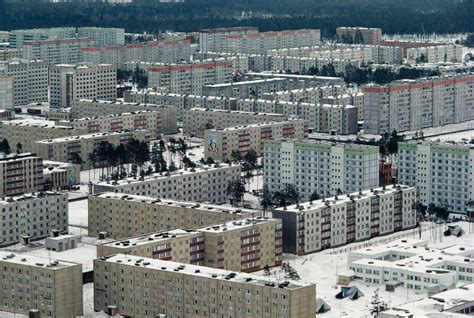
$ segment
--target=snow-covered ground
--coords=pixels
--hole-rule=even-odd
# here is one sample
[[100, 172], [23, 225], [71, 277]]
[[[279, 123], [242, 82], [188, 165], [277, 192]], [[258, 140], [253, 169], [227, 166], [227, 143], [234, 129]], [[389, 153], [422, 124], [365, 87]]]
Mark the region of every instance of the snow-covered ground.
[[87, 228], [88, 224], [88, 200], [86, 199], [85, 199], [77, 201], [69, 202], [69, 225], [72, 226], [83, 227]]
[[434, 137], [430, 137], [427, 139], [431, 140], [450, 141], [452, 141], [459, 142], [465, 140], [469, 141], [473, 139], [474, 139], [474, 128], [473, 130], [451, 133]]

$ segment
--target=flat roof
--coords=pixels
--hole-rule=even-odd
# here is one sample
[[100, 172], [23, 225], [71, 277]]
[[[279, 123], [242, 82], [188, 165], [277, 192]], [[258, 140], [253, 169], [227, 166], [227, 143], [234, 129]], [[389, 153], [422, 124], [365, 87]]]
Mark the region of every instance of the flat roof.
[[289, 117], [287, 116], [282, 114], [276, 113], [269, 113], [251, 112], [245, 111], [231, 110], [215, 109], [196, 107], [188, 109], [190, 111], [200, 111], [204, 112], [221, 113], [233, 114], [252, 115], [270, 116], [279, 117]]
[[75, 263], [62, 261], [53, 261], [55, 260], [50, 261], [49, 259], [33, 256], [21, 254], [22, 255], [16, 255], [10, 252], [0, 251], [0, 257], [3, 262], [13, 263], [22, 265], [48, 269], [55, 270], [67, 267], [80, 265]]
[[19, 126], [23, 126], [21, 127], [27, 126], [40, 128], [47, 129], [56, 129], [69, 130], [73, 130], [75, 129], [69, 126], [63, 126], [59, 125], [54, 121], [45, 120], [33, 119], [12, 119], [14, 120], [5, 121], [1, 122], [2, 125]]
[[29, 193], [18, 196], [10, 197], [5, 197], [4, 199], [0, 198], [0, 205], [7, 205], [18, 202], [26, 201], [48, 197], [61, 196], [66, 196], [67, 198], [68, 194], [67, 193], [51, 191], [44, 191], [46, 192], [41, 192]]
[[136, 132], [148, 132], [147, 130], [137, 129], [126, 129], [128, 130], [124, 130], [112, 132], [97, 133], [91, 134], [78, 135], [56, 138], [36, 141], [34, 142], [36, 143], [44, 144], [59, 143], [71, 141], [76, 141], [80, 140], [100, 138], [104, 137], [120, 135], [125, 135], [129, 133]]
[[271, 222], [269, 221], [277, 222], [281, 219], [275, 219], [267, 217], [256, 217], [254, 218], [242, 219], [221, 224], [217, 224], [210, 226], [205, 227], [195, 230], [200, 232], [215, 233], [221, 233], [225, 231], [238, 229], [238, 230], [254, 226], [262, 223]]

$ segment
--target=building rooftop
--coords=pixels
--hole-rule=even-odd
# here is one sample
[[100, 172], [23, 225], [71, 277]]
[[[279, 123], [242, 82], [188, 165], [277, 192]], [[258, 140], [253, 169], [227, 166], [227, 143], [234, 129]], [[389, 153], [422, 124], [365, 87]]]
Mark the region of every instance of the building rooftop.
[[211, 131], [226, 131], [224, 132], [231, 131], [235, 131], [249, 129], [260, 127], [260, 128], [265, 127], [272, 127], [276, 125], [288, 124], [294, 122], [305, 122], [305, 120], [296, 118], [289, 118], [285, 121], [277, 122], [273, 122], [259, 123], [246, 125], [223, 128], [213, 129], [209, 130]]
[[112, 118], [130, 116], [135, 115], [152, 113], [156, 113], [156, 112], [148, 110], [136, 110], [138, 111], [131, 112], [119, 113], [106, 115], [104, 116], [95, 116], [72, 119], [59, 121], [59, 123], [63, 123], [67, 126], [67, 123], [71, 123], [84, 122], [94, 120], [99, 120], [107, 118]]
[[67, 267], [79, 265], [71, 262], [49, 260], [44, 258], [26, 255], [16, 255], [12, 253], [8, 252], [0, 251], [0, 257], [2, 262], [14, 263], [23, 265], [49, 269], [51, 270], [55, 270]]
[[205, 85], [202, 87], [213, 88], [234, 87], [236, 87], [248, 85], [254, 85], [266, 83], [281, 82], [286, 82], [286, 79], [282, 78], [269, 78], [265, 79], [249, 80], [245, 81], [228, 83], [224, 83], [214, 84]]
[[69, 126], [63, 126], [59, 125], [54, 121], [43, 120], [35, 119], [13, 119], [15, 120], [5, 121], [0, 124], [4, 125], [19, 126], [24, 126], [35, 127], [45, 129], [56, 129], [69, 130], [73, 130], [75, 129]]
[[[135, 102], [137, 103], [132, 102], [112, 101], [103, 100], [89, 99], [81, 99], [76, 101], [77, 102], [87, 102], [100, 104], [115, 105], [139, 106], [152, 107], [172, 107], [174, 106], [165, 105], [161, 105], [146, 103], [141, 103]], [[114, 116], [118, 114], [113, 114], [110, 116]]]
[[196, 231], [202, 232], [213, 233], [220, 233], [225, 231], [234, 230], [238, 230], [247, 228], [258, 224], [267, 222], [272, 221], [277, 221], [277, 219], [273, 219], [266, 217], [254, 217], [256, 218], [251, 218], [235, 221], [229, 222], [222, 224], [218, 224], [198, 229]]
[[93, 139], [104, 138], [110, 136], [117, 136], [126, 134], [134, 132], [147, 132], [147, 130], [137, 129], [125, 129], [127, 130], [115, 131], [116, 132], [99, 133], [79, 135], [65, 137], [43, 140], [36, 141], [35, 143], [44, 144], [51, 144], [75, 141], [83, 140], [88, 139]]
[[24, 194], [19, 196], [10, 197], [6, 197], [0, 198], [0, 205], [7, 205], [18, 202], [27, 201], [47, 197], [60, 196], [64, 196], [68, 197], [66, 193], [51, 191], [46, 191], [44, 192], [40, 192]]
[[245, 111], [231, 110], [215, 109], [203, 108], [195, 107], [188, 110], [193, 111], [200, 111], [204, 112], [221, 113], [233, 114], [252, 115], [268, 116], [277, 117], [282, 117], [284, 118], [289, 116], [277, 113], [269, 113], [251, 112]]
[[40, 159], [41, 158], [37, 157], [35, 153], [31, 153], [28, 152], [19, 154], [13, 153], [11, 153], [7, 155], [3, 153], [0, 153], [0, 162], [5, 162], [16, 161], [26, 159], [31, 159], [36, 158]]
[[99, 260], [110, 263], [121, 263], [130, 266], [140, 267], [169, 272], [180, 273], [195, 276], [224, 281], [230, 281], [238, 283], [248, 284], [258, 286], [264, 286], [282, 289], [296, 289], [313, 285], [313, 284], [305, 282], [288, 280], [289, 281], [281, 281], [273, 278], [243, 273], [237, 273], [220, 269], [202, 266], [191, 265], [168, 261], [121, 254], [103, 257]]
[[174, 230], [165, 231], [132, 237], [123, 240], [119, 240], [105, 243], [104, 246], [110, 246], [115, 248], [126, 249], [133, 247], [154, 243], [172, 238], [187, 236], [191, 236], [200, 233], [192, 230], [178, 229], [172, 229]]

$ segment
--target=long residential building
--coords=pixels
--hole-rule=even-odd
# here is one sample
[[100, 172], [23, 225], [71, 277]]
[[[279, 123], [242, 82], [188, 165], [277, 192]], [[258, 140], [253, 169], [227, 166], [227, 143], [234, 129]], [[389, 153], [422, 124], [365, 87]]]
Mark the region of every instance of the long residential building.
[[32, 151], [34, 142], [45, 139], [51, 139], [69, 136], [79, 135], [87, 133], [87, 130], [80, 130], [67, 126], [61, 126], [52, 121], [27, 119], [13, 119], [15, 120], [3, 121], [0, 122], [0, 136], [7, 139], [12, 149], [15, 149], [20, 143], [23, 151]]
[[6, 61], [15, 58], [22, 58], [23, 56], [23, 51], [22, 49], [4, 48], [0, 48], [0, 61]]
[[103, 116], [86, 117], [61, 121], [58, 122], [59, 125], [72, 127], [76, 129], [87, 130], [88, 134], [104, 132], [114, 132], [124, 130], [128, 130], [141, 129], [149, 131], [151, 139], [160, 139], [162, 131], [161, 114], [160, 112], [149, 111], [143, 110], [145, 111], [139, 111], [127, 113], [120, 113]]
[[463, 47], [460, 45], [454, 45], [450, 44], [448, 45], [440, 45], [428, 47], [411, 48], [407, 49], [407, 59], [408, 63], [413, 64], [418, 63], [416, 62], [432, 63], [449, 62], [458, 63], [463, 61]]
[[46, 61], [50, 64], [75, 64], [81, 62], [81, 49], [90, 47], [94, 45], [94, 38], [70, 38], [68, 39], [40, 40], [41, 41], [25, 41], [23, 44], [23, 58], [30, 60], [42, 60]]
[[130, 178], [111, 183], [109, 182], [101, 182], [94, 185], [94, 193], [111, 192], [140, 195], [151, 196], [182, 201], [221, 203], [227, 202], [228, 196], [226, 191], [229, 181], [239, 179], [241, 172], [240, 165], [228, 164], [216, 164], [213, 166], [206, 166], [184, 170], [178, 170], [170, 173], [160, 174], [156, 173], [151, 175], [145, 176], [142, 181]]
[[77, 27], [77, 36], [80, 38], [94, 38], [96, 46], [115, 45], [123, 45], [125, 42], [125, 30], [121, 28], [110, 28], [88, 27]]
[[247, 218], [258, 217], [262, 215], [262, 211], [207, 204], [159, 199], [155, 197], [110, 192], [107, 192], [88, 197], [88, 234], [97, 238], [102, 231], [105, 237], [117, 240], [122, 240], [131, 237], [139, 236], [159, 231], [169, 231], [175, 229], [195, 229], [229, 222]]
[[58, 261], [26, 255], [16, 255], [9, 252], [0, 251], [0, 265], [2, 269], [2, 274], [0, 277], [0, 283], [2, 286], [2, 310], [17, 315], [28, 315], [30, 310], [37, 310], [42, 317], [56, 318], [75, 317], [83, 315], [82, 265], [63, 261]]
[[74, 100], [85, 99], [93, 99], [115, 101], [116, 97], [117, 73], [117, 66], [111, 64], [85, 65], [59, 64], [51, 67], [49, 80], [50, 86], [50, 103], [52, 108], [70, 107]]
[[193, 94], [202, 95], [202, 90], [204, 85], [224, 83], [232, 82], [234, 70], [232, 61], [228, 61], [224, 59], [214, 60], [194, 61], [189, 63], [156, 65], [152, 67], [148, 68], [148, 87], [162, 88], [171, 93], [176, 93]]
[[16, 196], [31, 192], [41, 191], [43, 188], [43, 177], [42, 158], [30, 153], [22, 153], [20, 154], [13, 154], [0, 156], [0, 196]]
[[258, 217], [218, 224], [194, 230], [177, 229], [164, 232], [153, 233], [111, 242], [97, 246], [97, 256], [99, 257], [117, 254], [124, 254], [171, 261], [212, 267], [241, 272], [251, 272], [260, 270], [267, 266], [272, 267], [282, 265], [282, 229], [281, 220]]
[[262, 79], [247, 81], [242, 81], [234, 83], [224, 83], [220, 84], [206, 85], [203, 87], [202, 94], [206, 96], [211, 96], [246, 99], [244, 98], [261, 98], [263, 93], [272, 93], [278, 91], [289, 89], [290, 84], [288, 80], [283, 78], [274, 78], [270, 79]]
[[[157, 122], [159, 122], [161, 127], [161, 131], [166, 134], [173, 134], [177, 132], [177, 111], [176, 107], [166, 106], [170, 104], [161, 104], [137, 102], [119, 102], [100, 100], [81, 99], [73, 102], [69, 113], [71, 118], [76, 119], [98, 116], [106, 119], [107, 120], [119, 114], [130, 113], [133, 118], [138, 113], [158, 113]], [[123, 120], [117, 116], [118, 122]]]
[[81, 169], [89, 169], [93, 168], [95, 164], [99, 166], [104, 163], [93, 163], [91, 161], [89, 156], [101, 142], [106, 141], [115, 146], [121, 144], [125, 144], [132, 139], [136, 139], [140, 141], [149, 141], [151, 134], [149, 131], [141, 129], [137, 129], [135, 130], [123, 130], [106, 133], [99, 133], [65, 137], [52, 139], [40, 140], [34, 142], [32, 147], [38, 154], [40, 156], [46, 160], [65, 162], [76, 162], [77, 157], [82, 160]]
[[3, 74], [13, 78], [13, 102], [14, 106], [27, 105], [31, 103], [35, 103], [48, 102], [48, 61], [34, 60], [13, 59], [8, 61], [0, 63], [0, 69], [4, 69]]
[[16, 30], [11, 30], [9, 33], [9, 39], [10, 47], [15, 48], [22, 48], [25, 41], [33, 41], [50, 40], [70, 38], [74, 38], [76, 35], [76, 28], [72, 27], [68, 27], [64, 28], [50, 28], [38, 29]]
[[446, 206], [450, 212], [467, 213], [470, 203], [474, 198], [474, 177], [473, 173], [474, 161], [474, 145], [466, 143], [449, 143], [424, 141], [420, 142], [413, 141], [399, 143], [398, 168], [398, 182], [404, 184], [417, 187], [419, 192], [420, 202], [427, 206], [432, 203], [438, 206]]
[[251, 150], [255, 151], [257, 156], [261, 156], [263, 151], [263, 141], [268, 139], [289, 138], [296, 138], [298, 139], [307, 138], [308, 134], [308, 125], [304, 120], [291, 118], [287, 121], [263, 123], [248, 125], [232, 127], [221, 129], [210, 129], [204, 131], [204, 157], [220, 161], [231, 158], [232, 152], [237, 151], [243, 157]]
[[435, 127], [462, 122], [474, 119], [474, 75], [459, 74], [458, 75], [419, 79], [415, 80], [404, 80], [396, 81], [386, 85], [369, 84], [363, 88], [364, 98], [364, 128], [366, 133], [379, 134], [385, 132], [390, 133], [394, 130], [401, 131], [414, 131], [430, 127]]
[[337, 27], [336, 32], [337, 42], [348, 43], [370, 44], [375, 45], [380, 44], [382, 40], [382, 28], [352, 27]]
[[237, 273], [203, 266], [189, 265], [174, 262], [120, 254], [100, 258], [94, 261], [94, 310], [107, 310], [108, 305], [116, 306], [120, 315], [152, 318], [161, 314], [171, 318], [188, 316], [201, 317], [238, 317], [242, 315], [246, 317], [281, 317], [306, 318], [315, 316], [316, 300], [316, 289], [314, 284], [298, 281], [285, 281], [244, 273]]
[[190, 135], [192, 134], [199, 137], [203, 137], [205, 129], [220, 129], [242, 125], [273, 122], [288, 121], [288, 116], [272, 113], [261, 113], [253, 112], [235, 111], [215, 109], [197, 108], [192, 108], [184, 111], [183, 128], [183, 134]]
[[236, 27], [232, 28], [223, 28], [207, 29], [203, 29], [199, 30], [199, 52], [224, 52], [226, 43], [226, 36], [230, 35], [234, 35], [258, 34], [258, 28], [254, 27]]
[[277, 191], [282, 190], [289, 184], [295, 185], [302, 200], [308, 200], [315, 191], [321, 198], [339, 193], [348, 193], [377, 187], [379, 183], [379, 147], [365, 145], [336, 143], [308, 140], [265, 140], [264, 145], [263, 160], [264, 172], [263, 177], [264, 183], [270, 191]]
[[19, 243], [23, 240], [33, 241], [47, 237], [51, 234], [51, 230], [57, 230], [61, 232], [68, 232], [68, 197], [67, 193], [51, 192], [38, 192], [35, 189], [34, 193], [29, 193], [13, 197], [6, 197], [2, 194], [3, 198], [0, 201], [0, 210], [3, 220], [0, 224], [0, 234], [1, 242], [0, 246], [6, 246]]
[[416, 188], [406, 186], [393, 185], [385, 187], [356, 192], [303, 203], [273, 210], [273, 217], [282, 219], [283, 225], [283, 252], [302, 255], [359, 241], [367, 240], [380, 235], [385, 235], [395, 232], [415, 227], [417, 223], [416, 212], [412, 206], [417, 200]]
[[272, 56], [271, 59], [272, 71], [285, 72], [299, 73], [304, 74], [313, 69], [318, 70], [324, 72], [326, 69], [326, 73], [331, 67], [336, 74], [343, 74], [348, 66], [358, 67], [361, 65], [361, 61], [356, 59], [336, 59], [328, 58], [306, 57], [278, 56]]

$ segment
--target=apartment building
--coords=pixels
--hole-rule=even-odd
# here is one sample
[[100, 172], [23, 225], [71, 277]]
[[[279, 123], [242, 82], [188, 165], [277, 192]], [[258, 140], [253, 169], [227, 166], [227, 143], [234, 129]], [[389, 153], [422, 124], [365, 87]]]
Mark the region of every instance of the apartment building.
[[206, 266], [241, 272], [251, 272], [260, 270], [267, 266], [271, 267], [281, 265], [282, 245], [282, 229], [281, 220], [258, 217], [219, 224], [193, 230], [187, 230], [177, 229], [164, 232], [153, 233], [112, 242], [97, 246], [97, 253], [98, 257], [116, 254], [124, 254], [171, 261], [189, 264]]
[[17, 30], [13, 30], [9, 32], [9, 42], [11, 48], [22, 48], [25, 41], [31, 41], [52, 40], [59, 39], [72, 38], [76, 37], [76, 28], [72, 27], [66, 27], [64, 28], [57, 28], [39, 29]]
[[154, 197], [111, 192], [107, 192], [88, 197], [88, 234], [97, 238], [102, 231], [106, 237], [118, 240], [125, 240], [129, 237], [141, 236], [150, 233], [168, 231], [175, 229], [189, 229], [194, 230], [200, 228], [249, 218], [258, 217], [262, 215], [260, 210], [254, 210], [191, 202], [175, 201], [167, 199], [158, 199]]
[[18, 59], [23, 57], [23, 53], [22, 49], [4, 48], [0, 48], [0, 61], [7, 61], [14, 58], [18, 58]]
[[359, 67], [361, 64], [361, 60], [351, 59], [339, 59], [308, 57], [277, 56], [271, 56], [271, 70], [279, 72], [288, 72], [305, 74], [311, 69], [316, 69], [322, 71], [325, 69], [332, 68], [334, 69], [335, 73], [339, 74], [344, 73], [348, 66]]
[[197, 58], [202, 59], [206, 59], [225, 58], [233, 61], [236, 72], [243, 73], [250, 71], [260, 72], [267, 71], [271, 70], [271, 56], [264, 54], [252, 54], [236, 53], [214, 52], [198, 52], [193, 55]]
[[68, 197], [67, 193], [51, 192], [35, 192], [13, 197], [9, 196], [5, 197], [5, 192], [0, 202], [0, 209], [3, 219], [0, 224], [1, 242], [1, 246], [7, 246], [19, 243], [23, 240], [38, 240], [49, 236], [52, 229], [62, 232], [68, 232]]
[[307, 138], [308, 134], [308, 124], [303, 120], [290, 118], [288, 121], [263, 123], [225, 128], [223, 129], [210, 129], [204, 131], [204, 157], [220, 161], [227, 159], [231, 159], [231, 154], [235, 151], [239, 152], [242, 157], [246, 155], [250, 150], [254, 150], [258, 156], [261, 156], [263, 151], [263, 141], [268, 139], [289, 138], [296, 138], [298, 139]]
[[121, 180], [112, 184], [105, 182], [101, 182], [94, 185], [94, 193], [113, 192], [128, 194], [143, 195], [182, 201], [221, 203], [225, 203], [228, 197], [226, 191], [229, 181], [239, 179], [241, 171], [240, 165], [227, 164], [223, 165], [217, 164], [213, 166], [206, 166], [184, 170], [179, 170], [164, 174], [154, 174], [146, 176], [141, 180], [132, 179], [132, 178]]
[[270, 191], [282, 190], [288, 184], [294, 185], [298, 191], [302, 200], [308, 200], [313, 192], [317, 192], [319, 196], [324, 197], [341, 193], [348, 193], [377, 187], [379, 183], [379, 149], [375, 146], [353, 144], [333, 143], [324, 141], [304, 140], [265, 140], [264, 145], [263, 160], [264, 172], [263, 177], [264, 183]]
[[469, 204], [474, 198], [474, 179], [473, 174], [474, 150], [474, 146], [467, 143], [449, 143], [424, 141], [422, 142], [405, 142], [399, 143], [398, 170], [398, 182], [418, 188], [420, 198], [420, 202], [426, 205], [433, 203], [437, 205], [445, 205], [450, 212], [467, 213]]
[[123, 45], [125, 42], [125, 30], [120, 28], [109, 28], [87, 27], [77, 27], [77, 36], [80, 38], [94, 38], [96, 46], [115, 45]]
[[399, 131], [414, 131], [429, 127], [435, 127], [467, 121], [474, 119], [474, 75], [459, 74], [455, 75], [420, 79], [416, 80], [400, 80], [384, 85], [369, 84], [362, 89], [364, 95], [364, 129], [366, 133], [380, 134], [386, 132]]
[[359, 43], [376, 45], [381, 43], [382, 39], [382, 28], [350, 27], [337, 27], [336, 32], [337, 42], [348, 43]]
[[442, 45], [427, 47], [411, 48], [407, 49], [407, 59], [408, 63], [413, 64], [417, 63], [423, 56], [425, 61], [423, 62], [433, 63], [452, 62], [454, 63], [463, 61], [463, 47], [460, 45], [451, 45]]
[[[151, 134], [148, 130], [137, 129], [135, 130], [123, 130], [105, 133], [88, 134], [35, 141], [32, 145], [32, 147], [38, 155], [45, 159], [54, 161], [67, 162], [74, 162], [78, 155], [82, 159], [81, 170], [91, 169], [95, 166], [88, 157], [101, 142], [106, 141], [115, 146], [121, 144], [125, 144], [132, 139], [136, 139], [140, 141], [149, 141]], [[96, 163], [100, 166], [102, 163]]]
[[12, 108], [14, 104], [13, 99], [13, 87], [14, 79], [13, 77], [5, 76], [0, 76], [0, 109], [3, 110], [8, 108]]
[[413, 48], [419, 48], [437, 46], [443, 46], [447, 44], [442, 42], [424, 41], [402, 40], [396, 40], [382, 39], [380, 43], [383, 46], [394, 46], [402, 48], [403, 55], [404, 59], [408, 57], [408, 49]]
[[435, 291], [436, 286], [447, 289], [454, 288], [457, 283], [472, 283], [474, 279], [474, 262], [472, 258], [474, 251], [472, 246], [468, 246], [455, 244], [445, 249], [440, 249], [430, 246], [426, 240], [407, 238], [365, 249], [348, 252], [348, 267], [355, 272], [355, 279], [370, 285], [379, 285], [389, 281], [397, 282], [402, 286], [417, 293], [431, 292]]
[[416, 212], [411, 205], [417, 201], [416, 188], [406, 186], [392, 185], [390, 186], [361, 191], [293, 205], [283, 208], [278, 208], [272, 211], [274, 218], [282, 219], [283, 225], [283, 252], [302, 255], [340, 246], [351, 243], [370, 239], [374, 237], [412, 228], [417, 225]]
[[94, 261], [94, 310], [106, 310], [108, 305], [117, 306], [119, 314], [128, 316], [145, 317], [156, 317], [159, 313], [171, 318], [187, 316], [204, 317], [219, 317], [223, 316], [236, 317], [243, 315], [247, 317], [281, 317], [304, 318], [315, 316], [316, 300], [315, 284], [298, 281], [279, 281], [270, 277], [264, 279], [260, 276], [243, 273], [237, 273], [203, 266], [189, 265], [168, 261], [119, 254], [113, 256], [103, 257]]
[[303, 102], [315, 104], [319, 104], [322, 103], [323, 98], [345, 94], [349, 94], [348, 87], [344, 84], [335, 84], [333, 85], [319, 85], [311, 87], [293, 89], [273, 92], [274, 93], [266, 93], [262, 94], [262, 99], [267, 100], [277, 101], [298, 102]]
[[127, 63], [135, 62], [164, 63], [177, 63], [183, 61], [189, 61], [195, 49], [191, 44], [190, 40], [186, 40], [168, 41], [158, 41], [148, 42], [144, 44], [138, 44], [116, 45], [97, 47], [88, 47], [81, 49], [81, 61], [96, 64], [116, 64], [120, 68], [125, 68]]
[[43, 189], [43, 181], [42, 158], [30, 153], [22, 153], [20, 154], [0, 155], [0, 196], [16, 196], [31, 192], [36, 192]]
[[4, 68], [4, 75], [14, 78], [13, 85], [13, 100], [14, 106], [26, 105], [33, 103], [48, 102], [48, 62], [39, 60], [33, 61], [18, 59], [13, 59], [0, 64], [0, 68]]
[[36, 309], [42, 317], [60, 318], [82, 316], [83, 310], [82, 271], [82, 265], [69, 262], [50, 260], [33, 256], [19, 255], [1, 251], [0, 254], [0, 265], [2, 269], [2, 276], [0, 276], [0, 283], [3, 287], [2, 292], [2, 300], [3, 298], [2, 310], [16, 315], [28, 315], [31, 309]]
[[[146, 126], [153, 127], [154, 125], [161, 128], [161, 132], [168, 134], [173, 134], [177, 132], [177, 110], [175, 107], [164, 105], [160, 105], [137, 102], [117, 102], [100, 100], [81, 99], [73, 102], [69, 113], [71, 118], [81, 120], [81, 118], [99, 116], [98, 120], [104, 120], [107, 122], [115, 117], [118, 123], [125, 120], [116, 116], [124, 114], [130, 119], [134, 119], [134, 123], [129, 123], [128, 125], [144, 126], [143, 120], [136, 116], [141, 116], [146, 113], [148, 116], [154, 117], [156, 114], [156, 124], [150, 123], [147, 122]], [[120, 125], [124, 126], [126, 124], [122, 123]], [[138, 120], [135, 121], [135, 116]], [[149, 114], [154, 113], [153, 116]]]
[[72, 119], [58, 122], [59, 125], [72, 127], [76, 129], [85, 130], [90, 134], [104, 132], [114, 132], [124, 130], [133, 130], [138, 129], [147, 130], [150, 134], [150, 139], [160, 139], [162, 131], [161, 116], [161, 112], [145, 111], [139, 111], [128, 113], [110, 114], [112, 115], [103, 116], [85, 117], [77, 119]]
[[199, 30], [199, 52], [225, 52], [225, 37], [230, 35], [235, 36], [235, 35], [258, 34], [258, 28], [254, 27], [236, 27], [232, 28], [203, 29]]
[[[265, 113], [275, 113], [290, 117], [302, 119], [308, 123], [308, 127], [314, 132], [331, 133], [341, 135], [354, 134], [358, 132], [357, 120], [358, 108], [347, 103], [344, 105], [344, 101], [348, 102], [352, 99], [348, 98], [346, 100], [336, 99], [321, 99], [327, 104], [316, 104], [304, 102], [294, 102], [266, 100], [261, 99], [255, 100], [248, 99], [244, 100], [239, 100], [237, 104], [237, 109], [241, 111]], [[331, 105], [328, 103], [334, 103]]]
[[281, 114], [248, 112], [240, 111], [235, 111], [215, 109], [195, 108], [184, 110], [183, 129], [183, 133], [186, 135], [194, 134], [192, 135], [203, 138], [205, 129], [220, 129], [242, 125], [261, 123], [276, 122], [287, 121], [288, 117]]
[[21, 144], [23, 151], [33, 151], [32, 144], [38, 140], [58, 138], [68, 136], [86, 134], [87, 130], [80, 130], [65, 126], [56, 125], [56, 122], [51, 121], [28, 119], [13, 119], [15, 120], [3, 121], [0, 122], [0, 136], [7, 139], [12, 149], [15, 149], [18, 144]]
[[25, 41], [23, 44], [23, 58], [30, 60], [42, 60], [46, 61], [50, 64], [75, 64], [81, 62], [81, 54], [80, 56], [81, 49], [91, 47], [93, 46], [95, 42], [93, 38], [69, 38], [67, 39], [39, 40], [40, 41]]
[[289, 89], [289, 81], [283, 78], [274, 78], [272, 79], [267, 79], [246, 81], [208, 85], [205, 85], [202, 90], [202, 94], [206, 96], [213, 96], [235, 98], [245, 99], [248, 98], [261, 98], [263, 93], [272, 93], [278, 91]]
[[244, 78], [248, 80], [252, 79], [277, 78], [285, 78], [289, 80], [301, 82], [303, 83], [302, 86], [295, 88], [303, 88], [319, 86], [336, 85], [344, 85], [344, 79], [340, 77], [316, 76], [310, 75], [292, 74], [288, 74], [275, 71], [267, 71], [265, 72], [246, 72]]
[[91, 65], [79, 65], [59, 64], [51, 67], [49, 80], [50, 86], [50, 103], [52, 108], [71, 107], [72, 101], [82, 99], [93, 99], [115, 101], [116, 97], [117, 73], [117, 66], [109, 64]]
[[44, 160], [43, 163], [43, 190], [60, 190], [67, 189], [72, 186], [79, 184], [81, 180], [80, 175], [80, 165], [64, 162], [58, 162], [54, 161]]
[[202, 89], [204, 85], [224, 83], [232, 82], [234, 70], [232, 61], [228, 61], [224, 59], [215, 60], [195, 61], [189, 63], [156, 65], [152, 67], [148, 68], [148, 87], [154, 87], [163, 88], [170, 93], [202, 95]]

